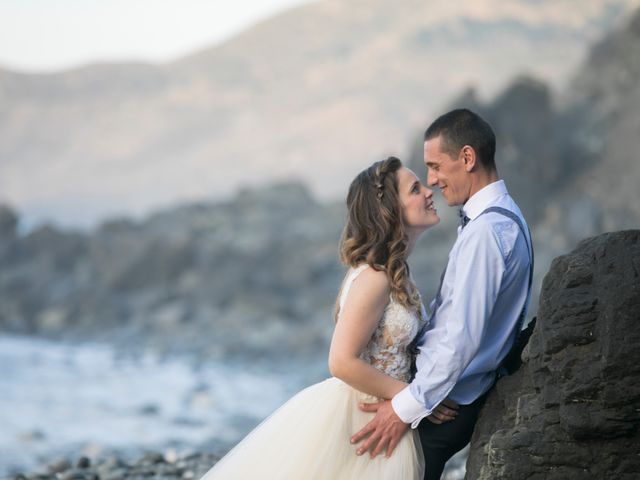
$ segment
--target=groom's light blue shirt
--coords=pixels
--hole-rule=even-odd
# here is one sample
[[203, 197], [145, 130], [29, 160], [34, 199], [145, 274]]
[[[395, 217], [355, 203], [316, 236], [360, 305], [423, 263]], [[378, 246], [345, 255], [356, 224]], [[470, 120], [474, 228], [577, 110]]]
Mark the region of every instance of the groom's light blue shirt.
[[[489, 206], [505, 207], [520, 217], [526, 230], [526, 223], [519, 209], [508, 193], [504, 182], [500, 180], [485, 187], [472, 196], [463, 207], [464, 213], [471, 219], [464, 229], [458, 228], [458, 237], [450, 253], [441, 289], [442, 303], [437, 309], [429, 328], [420, 340], [416, 376], [410, 385], [395, 396], [392, 401], [393, 409], [405, 423], [410, 423], [413, 428], [443, 400], [448, 397], [460, 404], [470, 404], [488, 390], [495, 380], [498, 367], [508, 352], [515, 338], [517, 320], [524, 304], [528, 299], [528, 280], [530, 260], [527, 243], [516, 222], [494, 211], [480, 215]], [[436, 300], [431, 303], [432, 312]]]

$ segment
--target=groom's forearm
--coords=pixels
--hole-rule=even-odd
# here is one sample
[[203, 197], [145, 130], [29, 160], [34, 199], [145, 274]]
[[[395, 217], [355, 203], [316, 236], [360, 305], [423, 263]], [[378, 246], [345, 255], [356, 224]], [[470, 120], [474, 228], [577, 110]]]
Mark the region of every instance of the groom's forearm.
[[393, 397], [391, 404], [396, 415], [405, 423], [410, 424], [412, 428], [416, 428], [421, 419], [427, 416], [432, 412], [428, 409], [423, 404], [414, 397], [410, 390], [409, 385]]
[[[477, 351], [479, 342], [467, 339], [467, 348], [462, 352], [457, 352], [452, 348], [444, 348], [424, 357], [422, 362], [418, 362], [416, 376], [408, 387], [398, 393], [392, 400], [392, 405], [396, 414], [404, 421], [411, 424], [412, 428], [416, 428], [420, 421], [431, 414], [441, 402], [447, 398]], [[447, 339], [442, 337], [440, 346], [442, 347], [449, 342], [453, 345], [461, 343], [461, 339], [455, 335]]]

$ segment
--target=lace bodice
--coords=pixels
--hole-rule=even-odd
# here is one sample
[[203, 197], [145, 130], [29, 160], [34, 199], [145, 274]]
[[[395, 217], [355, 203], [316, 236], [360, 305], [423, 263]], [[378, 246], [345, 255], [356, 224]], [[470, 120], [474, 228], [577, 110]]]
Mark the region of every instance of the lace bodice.
[[[362, 359], [376, 368], [397, 379], [405, 382], [410, 379], [411, 364], [413, 360], [409, 347], [428, 317], [422, 304], [421, 305], [422, 316], [410, 311], [391, 297], [389, 302], [379, 323], [371, 339], [361, 354]], [[355, 279], [368, 265], [364, 264], [348, 270], [342, 289], [339, 305], [341, 311], [345, 303], [350, 287]]]

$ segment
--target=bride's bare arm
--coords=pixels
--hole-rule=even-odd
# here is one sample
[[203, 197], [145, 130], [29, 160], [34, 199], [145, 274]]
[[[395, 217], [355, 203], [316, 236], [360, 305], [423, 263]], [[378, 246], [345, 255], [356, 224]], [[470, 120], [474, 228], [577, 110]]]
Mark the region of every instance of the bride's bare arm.
[[367, 268], [355, 279], [350, 289], [344, 306], [340, 313], [333, 335], [329, 356], [329, 368], [332, 375], [342, 380], [359, 391], [385, 399], [389, 399], [408, 385], [383, 373], [359, 358], [361, 353], [371, 338], [380, 320], [389, 301], [390, 288], [386, 273]]

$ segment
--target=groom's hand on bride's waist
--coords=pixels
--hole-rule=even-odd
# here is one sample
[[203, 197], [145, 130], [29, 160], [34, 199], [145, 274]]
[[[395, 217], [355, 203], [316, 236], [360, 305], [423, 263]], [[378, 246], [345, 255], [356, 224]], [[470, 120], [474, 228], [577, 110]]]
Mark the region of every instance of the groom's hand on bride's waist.
[[359, 446], [356, 452], [359, 456], [371, 450], [371, 458], [375, 458], [376, 456], [385, 452], [386, 458], [390, 457], [399, 442], [410, 426], [403, 422], [394, 411], [390, 401], [382, 401], [382, 402], [367, 404], [361, 404], [360, 409], [366, 412], [376, 412], [375, 417], [361, 430], [351, 437], [351, 444], [357, 444], [366, 438], [363, 444]]
[[[410, 426], [403, 422], [394, 411], [390, 400], [381, 402], [360, 404], [360, 409], [366, 412], [376, 412], [375, 417], [362, 429], [351, 437], [351, 444], [357, 444], [366, 438], [365, 442], [357, 449], [356, 454], [361, 455], [370, 450], [372, 459], [386, 450], [386, 458], [390, 457], [399, 442]], [[454, 420], [458, 414], [459, 404], [449, 399], [444, 399], [427, 418], [431, 423], [440, 424]]]

